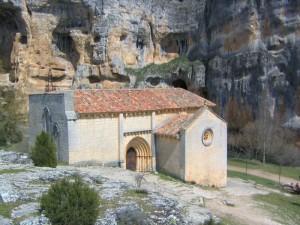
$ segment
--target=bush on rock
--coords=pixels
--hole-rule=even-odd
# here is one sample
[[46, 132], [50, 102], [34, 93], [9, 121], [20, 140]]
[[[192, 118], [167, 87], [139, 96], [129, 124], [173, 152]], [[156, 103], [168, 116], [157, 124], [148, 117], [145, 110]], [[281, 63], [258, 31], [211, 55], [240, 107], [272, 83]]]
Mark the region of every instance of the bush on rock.
[[52, 224], [59, 225], [93, 225], [98, 217], [99, 201], [98, 195], [96, 191], [85, 184], [80, 178], [76, 176], [75, 181], [70, 181], [66, 179], [59, 181], [51, 186], [49, 190], [46, 194], [42, 196], [41, 201], [41, 209], [45, 211], [46, 218], [47, 216]]

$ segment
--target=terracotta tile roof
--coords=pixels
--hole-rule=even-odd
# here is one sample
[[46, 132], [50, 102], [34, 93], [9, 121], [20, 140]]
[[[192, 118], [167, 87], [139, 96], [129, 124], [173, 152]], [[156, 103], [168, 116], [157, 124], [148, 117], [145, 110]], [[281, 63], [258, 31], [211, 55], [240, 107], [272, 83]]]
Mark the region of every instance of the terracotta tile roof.
[[174, 137], [179, 139], [179, 134], [180, 130], [187, 130], [194, 121], [206, 110], [207, 110], [212, 113], [221, 121], [227, 124], [228, 123], [216, 114], [209, 108], [205, 106], [203, 106], [194, 113], [195, 114], [185, 115], [176, 115], [172, 117], [164, 123], [158, 128], [156, 130], [155, 134]]
[[182, 126], [189, 120], [193, 117], [193, 113], [192, 115], [176, 115], [171, 118], [167, 121], [161, 126], [157, 129], [155, 133], [159, 135], [164, 135], [178, 138], [179, 137], [178, 135]]
[[195, 94], [180, 88], [159, 88], [153, 89], [136, 89], [98, 90], [78, 90], [74, 91], [74, 97], [75, 111], [79, 113], [90, 113], [113, 112], [127, 112], [150, 111], [154, 111], [166, 109], [199, 108], [204, 105], [211, 107], [215, 106], [215, 104]]
[[206, 110], [207, 110], [218, 118], [218, 119], [227, 124], [227, 122], [222, 118], [214, 112], [213, 111], [212, 109], [206, 106], [203, 106], [197, 110], [190, 119], [183, 123], [181, 127], [183, 130], [187, 130], [198, 117]]

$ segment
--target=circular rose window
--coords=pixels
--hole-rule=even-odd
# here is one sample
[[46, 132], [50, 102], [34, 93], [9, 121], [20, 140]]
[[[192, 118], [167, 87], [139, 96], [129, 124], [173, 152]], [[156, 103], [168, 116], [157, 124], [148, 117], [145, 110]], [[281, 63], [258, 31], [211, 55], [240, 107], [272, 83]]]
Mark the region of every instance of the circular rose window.
[[202, 141], [205, 146], [207, 146], [211, 145], [213, 138], [213, 133], [211, 129], [208, 129], [204, 131], [202, 137]]

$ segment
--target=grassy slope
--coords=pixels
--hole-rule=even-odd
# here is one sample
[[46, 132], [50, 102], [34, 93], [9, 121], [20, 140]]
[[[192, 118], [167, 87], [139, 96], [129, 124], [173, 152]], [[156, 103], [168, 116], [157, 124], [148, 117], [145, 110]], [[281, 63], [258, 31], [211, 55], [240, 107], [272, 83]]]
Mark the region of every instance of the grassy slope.
[[[248, 169], [255, 169], [271, 173], [276, 174], [280, 173], [279, 172], [279, 166], [272, 164], [265, 164], [265, 165], [258, 161], [254, 160], [248, 160]], [[292, 178], [298, 180], [300, 175], [300, 167], [282, 167], [281, 171], [281, 175], [284, 176]], [[242, 168], [245, 168], [246, 164], [246, 160], [236, 159], [232, 159], [228, 160], [228, 165]]]
[[283, 224], [300, 224], [300, 195], [293, 195], [289, 196], [281, 194], [275, 193], [271, 193], [267, 195], [258, 195], [254, 196], [255, 200], [261, 203], [260, 207], [264, 208], [268, 211], [273, 215], [275, 220]]
[[[271, 193], [267, 195], [256, 195], [252, 198], [258, 202], [260, 207], [268, 211], [273, 215], [275, 220], [280, 223], [285, 224], [299, 224], [300, 218], [300, 195], [291, 195], [286, 193], [280, 192], [275, 193]], [[265, 186], [271, 188], [280, 190], [277, 183], [266, 179], [255, 176], [245, 174], [240, 172], [228, 171], [228, 177], [236, 177], [245, 180], [253, 181], [257, 184]]]

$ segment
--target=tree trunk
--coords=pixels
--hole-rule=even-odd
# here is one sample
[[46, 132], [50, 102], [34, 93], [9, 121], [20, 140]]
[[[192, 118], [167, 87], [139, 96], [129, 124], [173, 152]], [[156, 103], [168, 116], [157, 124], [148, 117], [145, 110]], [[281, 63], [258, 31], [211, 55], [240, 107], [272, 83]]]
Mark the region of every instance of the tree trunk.
[[281, 176], [281, 163], [279, 166], [279, 184], [280, 186]]
[[266, 143], [264, 141], [263, 146], [263, 164], [265, 164], [266, 160], [266, 145], [265, 147]]

